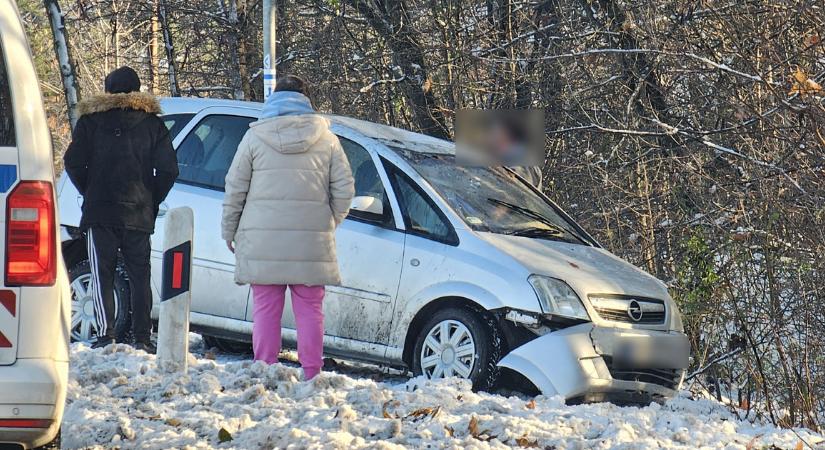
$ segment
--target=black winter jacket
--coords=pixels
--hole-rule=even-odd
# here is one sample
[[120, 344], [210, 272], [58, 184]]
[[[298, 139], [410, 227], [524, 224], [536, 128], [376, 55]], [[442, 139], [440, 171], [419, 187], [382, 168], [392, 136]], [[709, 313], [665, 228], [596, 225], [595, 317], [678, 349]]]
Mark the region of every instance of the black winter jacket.
[[169, 131], [159, 117], [160, 105], [153, 95], [136, 92], [124, 94], [104, 94], [82, 102], [78, 108], [80, 116], [73, 133], [73, 139], [64, 156], [65, 171], [84, 198], [80, 228], [102, 225], [153, 233], [159, 205], [166, 197], [178, 175], [176, 155], [171, 143]]

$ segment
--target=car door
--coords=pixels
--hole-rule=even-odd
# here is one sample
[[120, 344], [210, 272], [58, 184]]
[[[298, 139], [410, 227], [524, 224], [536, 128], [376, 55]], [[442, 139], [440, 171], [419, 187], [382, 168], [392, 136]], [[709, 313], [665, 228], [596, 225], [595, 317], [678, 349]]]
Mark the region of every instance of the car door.
[[399, 204], [406, 232], [403, 271], [398, 290], [398, 306], [395, 315], [404, 314], [407, 310], [401, 302], [416, 297], [424, 286], [429, 286], [442, 282], [450, 281], [454, 273], [454, 258], [457, 254], [450, 251], [460, 243], [455, 229], [441, 209], [433, 200], [432, 196], [423, 189], [420, 184], [396, 165], [386, 160], [382, 160], [395, 196]]
[[[247, 109], [220, 107], [203, 109], [175, 138], [180, 176], [165, 202], [161, 205], [157, 228], [162, 231], [165, 212], [172, 208], [187, 206], [193, 208], [195, 225], [194, 240], [192, 299], [191, 308], [193, 312], [223, 317], [244, 320], [250, 287], [237, 285], [234, 281], [235, 258], [221, 239], [221, 220], [225, 177], [238, 146], [252, 121], [257, 120], [252, 111]], [[162, 239], [154, 239], [153, 244], [153, 280], [161, 280], [161, 265]]]
[[[368, 344], [387, 344], [391, 328], [391, 318], [398, 287], [404, 246], [404, 234], [395, 229], [397, 206], [387, 193], [386, 175], [374, 155], [368, 148], [376, 144], [345, 129], [332, 128], [338, 136], [349, 160], [355, 182], [356, 196], [372, 196], [381, 200], [385, 214], [380, 217], [352, 211], [336, 231], [336, 248], [342, 281], [341, 286], [328, 286], [324, 303], [325, 325], [328, 346], [341, 352], [383, 357], [383, 347], [376, 347]], [[290, 300], [288, 301], [282, 323], [283, 327], [295, 330], [295, 323]], [[252, 301], [246, 319], [252, 321]]]

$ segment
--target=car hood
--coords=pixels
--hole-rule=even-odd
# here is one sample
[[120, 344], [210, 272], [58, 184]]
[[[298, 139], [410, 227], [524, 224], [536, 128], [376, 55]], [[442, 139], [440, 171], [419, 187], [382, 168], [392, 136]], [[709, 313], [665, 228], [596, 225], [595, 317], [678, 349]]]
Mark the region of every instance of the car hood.
[[659, 280], [644, 271], [601, 248], [555, 241], [490, 233], [479, 233], [480, 237], [519, 262], [534, 274], [544, 275], [564, 280], [584, 299], [590, 294], [619, 294], [669, 299], [666, 286]]

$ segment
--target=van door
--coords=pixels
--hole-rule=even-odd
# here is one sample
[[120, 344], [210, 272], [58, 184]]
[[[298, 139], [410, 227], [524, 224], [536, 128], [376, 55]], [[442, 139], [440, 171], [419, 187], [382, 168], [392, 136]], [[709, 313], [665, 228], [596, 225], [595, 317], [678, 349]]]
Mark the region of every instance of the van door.
[[[0, 204], [2, 211], [6, 210], [7, 197], [17, 179], [18, 150], [16, 142], [15, 123], [9, 76], [5, 61], [2, 38], [0, 38]], [[3, 289], [0, 293], [0, 365], [12, 364], [16, 361], [18, 333], [18, 321], [17, 292]], [[5, 243], [6, 233], [6, 214], [0, 214], [1, 231]], [[0, 254], [3, 262], [6, 258], [6, 245], [0, 245]]]
[[[248, 286], [239, 286], [234, 281], [235, 258], [221, 240], [221, 220], [225, 177], [241, 140], [252, 122], [256, 119], [250, 109], [219, 107], [203, 109], [174, 139], [180, 174], [173, 189], [161, 207], [156, 229], [162, 234], [165, 212], [172, 208], [187, 206], [193, 208], [195, 229], [194, 235], [193, 278], [191, 311], [198, 313], [243, 320], [245, 316], [249, 290]], [[161, 280], [162, 256], [162, 239], [153, 239], [153, 281]]]

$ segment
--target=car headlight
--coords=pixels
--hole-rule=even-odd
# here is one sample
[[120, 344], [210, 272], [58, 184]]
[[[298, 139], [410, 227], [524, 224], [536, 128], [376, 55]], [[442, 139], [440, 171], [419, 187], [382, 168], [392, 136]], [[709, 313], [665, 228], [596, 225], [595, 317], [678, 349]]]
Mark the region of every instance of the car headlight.
[[589, 316], [581, 301], [572, 288], [563, 281], [553, 278], [536, 275], [531, 275], [528, 279], [537, 295], [542, 312], [555, 315], [586, 320], [589, 320]]

